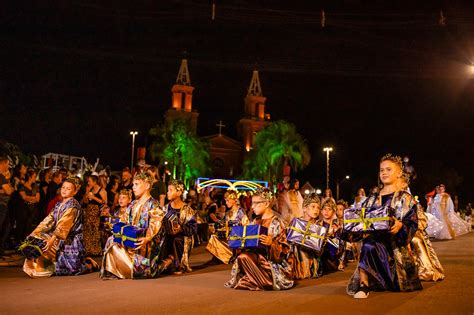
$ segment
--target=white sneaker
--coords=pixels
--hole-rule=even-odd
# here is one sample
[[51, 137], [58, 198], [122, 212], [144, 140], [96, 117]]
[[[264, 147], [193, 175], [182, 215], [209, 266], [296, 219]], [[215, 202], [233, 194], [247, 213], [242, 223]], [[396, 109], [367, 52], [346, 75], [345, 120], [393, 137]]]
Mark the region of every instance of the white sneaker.
[[361, 285], [358, 292], [355, 293], [354, 296], [355, 299], [366, 299], [368, 297], [369, 293], [369, 287], [368, 287], [365, 285]]
[[353, 297], [356, 299], [366, 299], [368, 297], [369, 293], [367, 291], [367, 293], [363, 291], [357, 291], [359, 292], [355, 293]]

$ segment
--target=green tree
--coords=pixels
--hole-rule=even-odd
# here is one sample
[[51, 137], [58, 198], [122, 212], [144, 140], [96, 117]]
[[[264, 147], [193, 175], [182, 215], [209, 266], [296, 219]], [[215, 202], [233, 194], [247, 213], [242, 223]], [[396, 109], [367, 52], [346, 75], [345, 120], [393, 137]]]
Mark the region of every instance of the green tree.
[[310, 155], [308, 147], [302, 136], [298, 134], [294, 125], [285, 121], [276, 121], [257, 133], [253, 149], [249, 154], [243, 165], [244, 175], [246, 178], [259, 179], [263, 179], [271, 182], [275, 182], [282, 179], [284, 166], [289, 165], [295, 172], [303, 169], [310, 163]]
[[149, 148], [150, 155], [153, 161], [158, 162], [163, 165], [168, 161], [168, 167], [173, 171], [172, 178], [184, 180], [186, 187], [199, 176], [207, 176], [210, 171], [210, 159], [208, 143], [199, 138], [191, 131], [187, 122], [180, 120], [176, 120], [166, 124], [158, 125], [150, 130], [150, 135], [156, 138]]

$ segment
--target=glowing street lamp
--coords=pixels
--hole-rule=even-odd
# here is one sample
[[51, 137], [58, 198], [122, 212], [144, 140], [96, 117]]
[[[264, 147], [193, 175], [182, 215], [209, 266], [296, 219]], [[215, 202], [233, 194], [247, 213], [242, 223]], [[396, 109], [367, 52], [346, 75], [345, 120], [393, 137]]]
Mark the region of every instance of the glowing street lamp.
[[321, 189], [317, 189], [316, 192], [319, 196], [322, 192]]
[[133, 172], [134, 158], [134, 151], [135, 141], [135, 137], [138, 133], [138, 131], [131, 131], [130, 134], [132, 136], [132, 140], [131, 157], [131, 169], [130, 167], [131, 172]]
[[329, 189], [329, 155], [333, 150], [333, 148], [331, 147], [326, 147], [322, 150], [325, 152], [326, 152], [326, 189]]

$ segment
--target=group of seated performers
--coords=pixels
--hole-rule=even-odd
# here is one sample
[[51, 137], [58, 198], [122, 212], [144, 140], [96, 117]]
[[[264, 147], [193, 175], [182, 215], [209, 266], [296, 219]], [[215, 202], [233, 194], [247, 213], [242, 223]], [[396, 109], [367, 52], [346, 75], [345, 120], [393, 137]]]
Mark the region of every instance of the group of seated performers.
[[[302, 217], [294, 217], [288, 226], [273, 209], [275, 201], [273, 193], [267, 188], [260, 188], [253, 194], [251, 207], [256, 219], [250, 222], [245, 212], [239, 205], [237, 191], [228, 190], [224, 196], [228, 210], [223, 218], [218, 220], [206, 248], [219, 263], [231, 264], [231, 278], [224, 285], [228, 288], [254, 290], [284, 290], [292, 288], [297, 280], [316, 278], [328, 273], [344, 270], [349, 259], [355, 260], [357, 265], [347, 287], [347, 293], [355, 298], [367, 298], [371, 290], [410, 291], [422, 289], [420, 280], [435, 281], [444, 279], [444, 272], [424, 230], [426, 219], [416, 201], [407, 190], [407, 182], [399, 156], [386, 155], [381, 159], [379, 175], [383, 188], [371, 195], [360, 205], [362, 210], [384, 207], [390, 210], [390, 215], [376, 219], [359, 218], [351, 222], [360, 222], [365, 227], [360, 234], [346, 229], [346, 223], [352, 220], [344, 219], [348, 205], [328, 198], [323, 201], [314, 192], [304, 196]], [[138, 173], [133, 180], [133, 192], [135, 199], [116, 214], [118, 223], [114, 224], [113, 233], [106, 242], [100, 273], [101, 279], [129, 279], [154, 278], [163, 273], [183, 274], [191, 271], [189, 259], [197, 226], [194, 210], [181, 199], [185, 188], [181, 181], [175, 180], [170, 181], [167, 193], [168, 203], [163, 209], [150, 193], [154, 180], [146, 173]], [[39, 250], [39, 254], [26, 257], [23, 269], [31, 277], [58, 275], [75, 275], [98, 270], [99, 266], [90, 258], [86, 257], [82, 237], [82, 210], [74, 197], [80, 186], [79, 178], [68, 178], [63, 184], [61, 190], [62, 199], [26, 240]], [[377, 220], [387, 222], [387, 229], [372, 233], [365, 228]], [[124, 193], [124, 206], [131, 196]]]

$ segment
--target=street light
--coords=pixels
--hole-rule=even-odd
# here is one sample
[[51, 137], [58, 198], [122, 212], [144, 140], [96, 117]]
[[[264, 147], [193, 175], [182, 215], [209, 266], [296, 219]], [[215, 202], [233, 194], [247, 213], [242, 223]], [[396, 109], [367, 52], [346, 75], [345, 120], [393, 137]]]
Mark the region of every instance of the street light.
[[326, 185], [326, 189], [329, 189], [329, 155], [333, 150], [333, 148], [331, 147], [326, 147], [322, 150], [326, 152]]
[[319, 196], [322, 192], [321, 189], [316, 189], [316, 192]]
[[138, 133], [138, 131], [131, 131], [130, 134], [132, 136], [132, 140], [131, 157], [131, 166], [130, 171], [133, 172], [134, 158], [134, 151], [135, 141], [135, 137]]
[[349, 180], [350, 178], [349, 174], [348, 176], [347, 174], [344, 179], [336, 181], [336, 200], [339, 200], [339, 185], [345, 180]]

